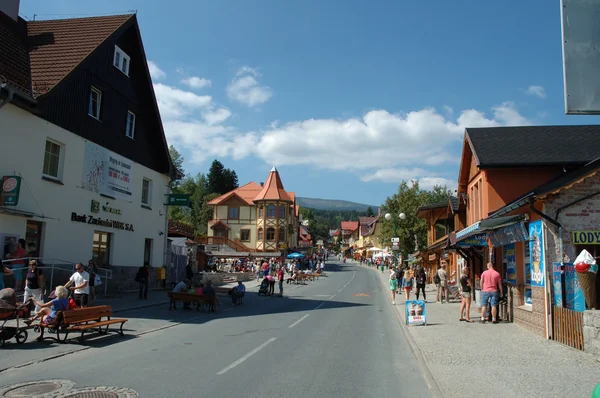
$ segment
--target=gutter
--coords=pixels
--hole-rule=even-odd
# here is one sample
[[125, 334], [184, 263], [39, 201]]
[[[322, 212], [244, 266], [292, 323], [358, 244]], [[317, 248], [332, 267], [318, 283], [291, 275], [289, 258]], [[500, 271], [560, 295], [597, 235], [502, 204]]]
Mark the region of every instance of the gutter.
[[[8, 91], [8, 95], [6, 99], [1, 102], [0, 103], [0, 109], [10, 102], [14, 99], [14, 89], [9, 86], [7, 86], [6, 89]], [[3, 88], [5, 87], [0, 87], [0, 91]]]

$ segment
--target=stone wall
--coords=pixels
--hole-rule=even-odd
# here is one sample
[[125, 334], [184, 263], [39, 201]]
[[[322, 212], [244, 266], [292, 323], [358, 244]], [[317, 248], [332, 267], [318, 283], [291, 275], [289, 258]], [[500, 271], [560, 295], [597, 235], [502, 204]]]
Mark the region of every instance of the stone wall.
[[600, 361], [600, 311], [585, 311], [583, 315], [583, 321], [584, 351], [593, 355]]
[[[544, 303], [544, 288], [532, 287], [532, 301], [531, 310], [525, 309], [525, 306], [515, 306], [514, 311], [514, 322], [519, 325], [540, 336], [545, 338], [545, 326]], [[522, 302], [520, 297], [513, 297], [513, 302], [516, 303]]]

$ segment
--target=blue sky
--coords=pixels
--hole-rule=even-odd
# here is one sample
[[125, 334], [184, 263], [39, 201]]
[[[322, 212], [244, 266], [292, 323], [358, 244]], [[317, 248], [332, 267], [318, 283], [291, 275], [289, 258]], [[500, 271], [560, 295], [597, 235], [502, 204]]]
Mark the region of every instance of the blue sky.
[[100, 2], [21, 0], [21, 14], [30, 18], [50, 19], [136, 10], [168, 140], [184, 154], [187, 173], [206, 172], [215, 157], [237, 172], [241, 183], [263, 181], [274, 163], [280, 171], [285, 187], [301, 196], [349, 200], [378, 206], [395, 191], [401, 179], [418, 179], [425, 188], [437, 183], [456, 185], [464, 128], [489, 125], [556, 124], [597, 124], [600, 119], [592, 116], [565, 116], [564, 103], [559, 0], [511, 0], [490, 2], [478, 0], [449, 1], [267, 0], [162, 1], [104, 0]]

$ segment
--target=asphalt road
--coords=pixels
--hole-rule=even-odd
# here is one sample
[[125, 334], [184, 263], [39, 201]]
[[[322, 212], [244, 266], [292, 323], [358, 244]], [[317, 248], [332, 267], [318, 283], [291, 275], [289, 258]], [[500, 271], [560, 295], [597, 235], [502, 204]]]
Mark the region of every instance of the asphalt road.
[[328, 265], [332, 270], [328, 275], [306, 285], [285, 285], [284, 297], [259, 297], [249, 292], [242, 307], [234, 308], [226, 301], [216, 315], [156, 307], [118, 314], [132, 318], [132, 324], [145, 326], [147, 333], [133, 337], [113, 337], [90, 340], [89, 348], [47, 361], [19, 368], [8, 369], [0, 373], [0, 386], [45, 379], [65, 379], [73, 381], [77, 387], [112, 386], [129, 388], [138, 392], [140, 397], [321, 397], [429, 397], [430, 393], [419, 366], [405, 340], [388, 295], [374, 271], [354, 265]]

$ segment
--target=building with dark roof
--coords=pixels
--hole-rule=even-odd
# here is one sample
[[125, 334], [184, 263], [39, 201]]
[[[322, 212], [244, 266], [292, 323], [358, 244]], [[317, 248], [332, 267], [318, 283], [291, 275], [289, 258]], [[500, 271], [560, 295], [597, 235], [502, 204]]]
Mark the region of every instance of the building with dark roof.
[[93, 259], [102, 267], [110, 267], [116, 279], [118, 274], [126, 280], [144, 261], [155, 267], [166, 263], [167, 219], [165, 196], [170, 182], [181, 175], [172, 164], [149, 72], [136, 14], [99, 17], [37, 21], [26, 21], [18, 17], [18, 0], [0, 2], [0, 123], [3, 141], [0, 151], [0, 175], [14, 191], [3, 194], [0, 200], [0, 236], [25, 239], [34, 256], [49, 261], [56, 259], [75, 262]]

